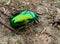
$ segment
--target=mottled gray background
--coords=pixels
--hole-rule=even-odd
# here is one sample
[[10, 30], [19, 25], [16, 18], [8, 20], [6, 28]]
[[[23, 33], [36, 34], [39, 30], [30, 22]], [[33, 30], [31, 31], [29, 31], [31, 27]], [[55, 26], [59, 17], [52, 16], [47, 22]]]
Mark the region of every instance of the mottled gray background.
[[[39, 23], [38, 23], [36, 28], [35, 29], [33, 25], [31, 26], [30, 24], [29, 28], [25, 29], [27, 30], [19, 33], [21, 34], [17, 35], [13, 33], [13, 32], [9, 30], [10, 29], [0, 23], [0, 44], [60, 44], [60, 26], [59, 29], [56, 27], [52, 26], [52, 23], [54, 23], [54, 21], [58, 21], [59, 18], [60, 20], [60, 0], [0, 0], [0, 15], [1, 19], [3, 19], [4, 20], [3, 23], [6, 22], [6, 24], [9, 24], [9, 21], [8, 16], [12, 15], [11, 14], [16, 12], [20, 10], [27, 9], [33, 10], [35, 12], [41, 14], [40, 16], [39, 14], [39, 19], [37, 19], [41, 22]], [[0, 20], [0, 22], [1, 21], [3, 20]]]

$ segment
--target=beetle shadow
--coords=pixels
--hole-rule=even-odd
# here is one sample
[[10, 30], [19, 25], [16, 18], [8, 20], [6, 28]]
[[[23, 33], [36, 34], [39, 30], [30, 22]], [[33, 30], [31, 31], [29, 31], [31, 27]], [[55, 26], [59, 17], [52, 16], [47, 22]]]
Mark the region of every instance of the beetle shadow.
[[27, 25], [29, 26], [24, 26], [24, 29], [23, 26], [19, 28], [15, 27], [17, 28], [11, 27], [15, 29], [16, 30], [12, 31], [13, 33], [19, 35], [23, 33], [25, 33], [29, 30], [31, 30], [28, 28], [32, 26]]
[[18, 28], [14, 28], [12, 27], [14, 30], [9, 29], [11, 30], [13, 34], [17, 34], [18, 35], [26, 30], [23, 30], [26, 28], [19, 30]]

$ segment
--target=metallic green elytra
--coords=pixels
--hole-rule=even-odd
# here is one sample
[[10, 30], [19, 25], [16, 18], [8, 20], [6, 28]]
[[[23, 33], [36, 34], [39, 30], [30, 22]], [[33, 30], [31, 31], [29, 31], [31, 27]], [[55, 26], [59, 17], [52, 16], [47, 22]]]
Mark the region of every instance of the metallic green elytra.
[[37, 14], [34, 12], [30, 10], [22, 10], [17, 13], [11, 16], [10, 17], [10, 22], [11, 26], [16, 28], [20, 27], [24, 27], [30, 23], [31, 22], [37, 20]]

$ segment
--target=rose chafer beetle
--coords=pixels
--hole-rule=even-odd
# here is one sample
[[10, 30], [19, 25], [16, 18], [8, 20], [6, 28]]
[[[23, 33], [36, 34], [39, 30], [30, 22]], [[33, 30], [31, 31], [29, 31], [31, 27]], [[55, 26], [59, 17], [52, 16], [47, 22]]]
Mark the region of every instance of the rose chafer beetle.
[[30, 10], [22, 10], [20, 11], [15, 14], [11, 16], [10, 17], [10, 22], [11, 26], [15, 28], [19, 28], [20, 26], [21, 29], [25, 28], [28, 24], [32, 22], [36, 23], [37, 20], [38, 22], [38, 18], [37, 13], [34, 12]]

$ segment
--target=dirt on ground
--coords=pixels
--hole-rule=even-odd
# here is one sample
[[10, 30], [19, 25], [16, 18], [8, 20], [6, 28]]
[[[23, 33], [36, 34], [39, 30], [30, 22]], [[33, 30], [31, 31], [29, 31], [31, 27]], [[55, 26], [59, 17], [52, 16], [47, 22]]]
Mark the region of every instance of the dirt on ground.
[[[0, 44], [60, 44], [60, 0], [0, 0]], [[38, 22], [35, 28], [34, 25], [29, 24], [28, 28], [26, 25], [27, 28], [23, 31], [22, 31], [18, 34], [13, 33], [13, 31], [9, 30], [14, 28], [11, 28], [9, 18], [12, 14], [14, 14], [19, 11], [21, 10], [25, 10], [26, 9], [31, 10], [37, 13], [38, 15], [39, 24]]]

